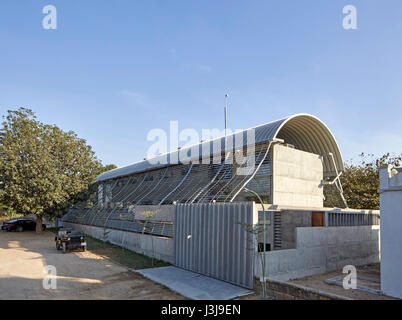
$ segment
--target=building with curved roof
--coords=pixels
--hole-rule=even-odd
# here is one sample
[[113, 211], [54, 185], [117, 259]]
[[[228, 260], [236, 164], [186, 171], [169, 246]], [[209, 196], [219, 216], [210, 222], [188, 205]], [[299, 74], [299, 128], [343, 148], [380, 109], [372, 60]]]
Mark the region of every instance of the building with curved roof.
[[194, 204], [192, 203], [255, 201], [276, 205], [299, 207], [322, 208], [324, 199], [323, 188], [324, 181], [339, 176], [343, 166], [340, 150], [333, 135], [326, 125], [316, 117], [308, 114], [298, 114], [222, 137], [206, 141], [127, 166], [108, 171], [98, 176], [90, 198], [74, 207], [65, 218], [72, 217], [86, 223], [102, 226], [112, 223], [122, 224], [122, 217], [127, 216], [138, 206], [151, 205], [165, 205], [181, 203]]
[[[112, 170], [99, 175], [89, 198], [70, 209], [63, 219], [63, 225], [79, 229], [99, 239], [110, 242], [146, 255], [167, 261], [179, 267], [239, 285], [252, 288], [255, 275], [263, 279], [267, 275], [284, 281], [331, 270], [347, 263], [356, 262], [377, 263], [379, 258], [378, 240], [367, 246], [367, 237], [372, 238], [379, 218], [379, 212], [333, 208], [324, 208], [324, 185], [335, 185], [342, 197], [342, 187], [339, 178], [344, 168], [341, 153], [332, 133], [322, 121], [310, 114], [297, 114], [285, 118], [228, 135], [189, 146], [123, 167]], [[335, 241], [339, 247], [334, 253], [329, 251], [327, 245]], [[263, 273], [261, 259], [265, 256], [267, 268]], [[290, 263], [282, 267], [283, 259]]]
[[[297, 149], [324, 156], [324, 176], [334, 176], [336, 171], [333, 162], [328, 156], [329, 152], [334, 155], [335, 163], [339, 171], [343, 170], [343, 163], [341, 153], [338, 145], [333, 135], [329, 129], [321, 120], [314, 116], [309, 114], [296, 114], [285, 118], [247, 129], [229, 136], [203, 142], [198, 145], [185, 148], [166, 154], [157, 156], [153, 159], [148, 159], [123, 167], [108, 171], [99, 175], [97, 181], [104, 181], [168, 166], [172, 163], [171, 159], [180, 159], [180, 155], [189, 152], [191, 160], [214, 156], [209, 150], [214, 150], [214, 144], [220, 145], [219, 150], [231, 151], [233, 143], [225, 147], [225, 141], [238, 139], [243, 141], [242, 146], [247, 147], [247, 133], [251, 131], [255, 131], [255, 144], [259, 145], [275, 141], [278, 138], [284, 140], [284, 143], [291, 144]], [[198, 149], [195, 156], [191, 157], [191, 153], [195, 148]]]
[[312, 207], [323, 207], [323, 180], [338, 176], [343, 169], [343, 162], [339, 148], [333, 135], [326, 125], [316, 117], [308, 114], [297, 114], [285, 118], [228, 135], [183, 148], [103, 173], [97, 177], [98, 190], [96, 198], [103, 205], [117, 204], [123, 208], [141, 205], [159, 205], [177, 203], [224, 202], [255, 200], [255, 196], [245, 191], [245, 187], [259, 194], [263, 201], [273, 204]]

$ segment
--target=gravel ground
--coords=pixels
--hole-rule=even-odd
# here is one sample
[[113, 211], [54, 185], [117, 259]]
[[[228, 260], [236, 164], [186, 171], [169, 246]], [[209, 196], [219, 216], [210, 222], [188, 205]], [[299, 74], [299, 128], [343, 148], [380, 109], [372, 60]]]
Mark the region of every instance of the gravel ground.
[[[110, 261], [89, 251], [83, 252], [72, 252], [65, 254], [55, 249], [54, 234], [48, 231], [38, 236], [35, 232], [25, 232], [21, 233], [0, 231], [0, 299], [139, 299], [143, 300], [154, 299], [163, 300], [167, 299], [172, 300], [184, 298], [166, 288], [130, 271], [126, 268]], [[43, 270], [46, 265], [51, 265], [57, 268], [57, 289], [43, 289], [43, 281], [45, 274]]]

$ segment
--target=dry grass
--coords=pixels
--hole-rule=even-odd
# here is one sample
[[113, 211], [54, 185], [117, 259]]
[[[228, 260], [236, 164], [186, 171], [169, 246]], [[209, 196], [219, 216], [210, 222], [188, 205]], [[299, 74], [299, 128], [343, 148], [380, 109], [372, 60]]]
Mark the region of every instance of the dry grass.
[[[128, 268], [137, 270], [142, 269], [169, 266], [170, 264], [160, 260], [154, 259], [144, 255], [136, 253], [130, 250], [120, 247], [109, 242], [105, 242], [86, 235], [87, 249], [96, 254], [106, 258], [114, 262], [124, 266]], [[47, 230], [56, 233], [57, 229], [55, 228], [51, 228]]]

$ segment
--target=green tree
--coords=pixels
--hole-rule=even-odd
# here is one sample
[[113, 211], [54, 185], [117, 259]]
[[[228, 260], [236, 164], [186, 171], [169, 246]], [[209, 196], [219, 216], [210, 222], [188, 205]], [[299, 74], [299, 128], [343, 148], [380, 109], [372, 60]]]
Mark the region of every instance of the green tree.
[[42, 219], [45, 215], [51, 218], [59, 215], [78, 199], [82, 198], [97, 175], [102, 169], [102, 165], [97, 159], [91, 147], [87, 145], [85, 140], [81, 139], [72, 131], [65, 132], [56, 126], [44, 124], [38, 121], [34, 113], [30, 109], [21, 108], [15, 111], [8, 111], [7, 116], [3, 116], [4, 121], [0, 130], [0, 202], [6, 206], [12, 208], [21, 214], [35, 214], [37, 219], [37, 233], [42, 231]]
[[109, 164], [104, 166], [103, 166], [101, 170], [101, 172], [99, 172], [99, 174], [104, 172], [112, 170], [117, 168], [117, 166], [113, 164]]
[[[379, 167], [389, 164], [400, 166], [402, 162], [402, 155], [391, 155], [388, 153], [379, 158], [375, 158], [373, 154], [368, 154], [362, 153], [360, 156], [361, 160], [356, 164], [351, 161], [344, 164], [345, 169], [344, 172], [341, 176], [341, 180], [344, 191], [344, 195], [349, 207], [355, 209], [379, 209], [379, 196], [377, 192], [379, 185]], [[324, 205], [330, 207], [344, 207], [335, 186], [324, 186], [325, 201]]]
[[0, 204], [0, 217], [2, 216], [11, 217], [9, 218], [14, 218], [19, 216], [17, 212], [12, 208], [5, 205], [1, 203]]
[[[98, 184], [94, 183], [89, 186], [89, 187], [82, 190], [82, 191], [75, 195], [71, 204], [75, 204], [77, 206], [81, 208], [88, 208], [92, 207], [95, 202], [97, 202], [97, 196]], [[98, 171], [96, 172], [95, 176], [97, 176], [102, 173], [117, 168], [117, 166], [113, 164], [107, 164], [109, 165], [100, 166]]]

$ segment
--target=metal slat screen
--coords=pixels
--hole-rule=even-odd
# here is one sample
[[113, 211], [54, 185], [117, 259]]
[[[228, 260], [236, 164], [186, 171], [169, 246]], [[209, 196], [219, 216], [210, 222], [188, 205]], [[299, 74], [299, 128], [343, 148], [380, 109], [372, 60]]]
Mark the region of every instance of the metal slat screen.
[[[269, 144], [257, 146], [252, 154], [248, 153], [243, 149], [223, 154], [218, 162], [213, 158], [195, 163], [178, 164], [155, 170], [135, 174], [100, 183], [94, 186], [91, 194], [87, 200], [77, 204], [62, 218], [65, 221], [104, 227], [114, 228], [136, 232], [144, 232], [135, 218], [135, 207], [139, 205], [157, 205], [177, 203], [192, 203], [231, 202], [237, 193], [236, 201], [245, 201], [254, 200], [251, 195], [241, 191], [246, 181], [255, 173], [254, 178], [248, 183], [248, 187], [260, 194], [264, 201], [269, 202], [271, 191], [271, 159], [270, 155], [264, 158]], [[243, 152], [243, 163], [237, 164], [237, 157], [236, 152]], [[238, 170], [247, 167], [254, 168], [245, 174], [240, 174]], [[160, 231], [151, 231], [148, 233], [161, 235]], [[170, 236], [171, 232], [167, 231], [162, 234]], [[171, 230], [170, 225], [162, 229]], [[256, 173], [252, 171], [261, 165]], [[151, 230], [160, 230], [157, 227]]]

